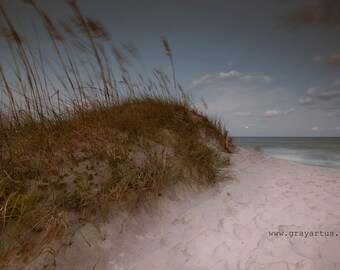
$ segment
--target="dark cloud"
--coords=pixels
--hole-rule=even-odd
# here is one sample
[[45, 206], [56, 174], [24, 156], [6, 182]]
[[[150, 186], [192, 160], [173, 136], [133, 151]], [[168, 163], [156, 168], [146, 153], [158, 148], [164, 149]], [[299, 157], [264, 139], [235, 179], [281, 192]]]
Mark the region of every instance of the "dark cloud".
[[338, 81], [337, 81], [332, 84], [326, 87], [322, 88], [314, 94], [315, 97], [324, 100], [331, 100], [340, 97], [340, 82]]
[[293, 26], [295, 27], [313, 25], [317, 25], [340, 26], [340, 0], [319, 0], [318, 4], [311, 5], [307, 5], [301, 8], [296, 10], [283, 18], [283, 24], [287, 26]]
[[313, 103], [313, 98], [309, 96], [305, 96], [307, 97], [303, 97], [299, 99], [299, 104], [302, 105], [306, 106], [314, 104]]
[[340, 110], [336, 110], [336, 111], [329, 112], [326, 116], [328, 118], [340, 119]]
[[316, 105], [312, 107], [313, 109], [326, 110], [335, 110], [340, 109], [340, 81], [336, 81], [331, 84], [323, 87], [317, 88], [311, 88], [306, 92], [305, 96], [300, 98], [299, 100], [299, 104], [302, 105], [313, 105], [316, 100], [318, 100], [321, 102]]
[[333, 67], [335, 67], [340, 66], [340, 53], [336, 53], [328, 56], [318, 56], [314, 57], [314, 62], [319, 64], [326, 65]]
[[331, 55], [328, 60], [328, 65], [333, 66], [340, 66], [340, 53], [332, 55]]

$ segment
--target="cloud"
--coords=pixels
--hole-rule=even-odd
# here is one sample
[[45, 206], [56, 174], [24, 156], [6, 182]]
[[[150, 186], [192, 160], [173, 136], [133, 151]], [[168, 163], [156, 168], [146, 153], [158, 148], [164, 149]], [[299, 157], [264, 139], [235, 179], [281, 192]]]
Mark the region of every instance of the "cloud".
[[336, 131], [340, 131], [340, 126], [338, 126], [336, 127], [335, 128]]
[[243, 76], [241, 76], [240, 79], [244, 81], [250, 81], [248, 82], [257, 81], [262, 81], [268, 83], [270, 83], [272, 81], [271, 77], [267, 75], [261, 76], [245, 75]]
[[204, 84], [202, 83], [208, 80], [213, 76], [209, 74], [206, 75], [198, 79], [193, 80], [191, 84], [193, 86], [191, 87], [196, 87], [202, 84]]
[[253, 115], [249, 112], [235, 112], [234, 115], [242, 117], [249, 116]]
[[312, 96], [316, 94], [317, 90], [316, 88], [310, 87], [307, 91], [307, 95], [308, 95]]
[[320, 55], [319, 56], [315, 56], [313, 60], [315, 61], [313, 62], [320, 64], [327, 65], [331, 67], [335, 67], [340, 66], [340, 53], [336, 53], [328, 56], [324, 56]]
[[338, 110], [339, 111], [334, 111], [327, 113], [326, 117], [329, 118], [339, 119], [340, 117], [340, 111]]
[[232, 70], [228, 72], [222, 72], [215, 74], [207, 74], [197, 79], [195, 79], [191, 82], [191, 86], [193, 87], [197, 87], [201, 86], [205, 84], [215, 84], [236, 81], [248, 83], [269, 83], [273, 80], [270, 76], [266, 75], [260, 75], [244, 74], [239, 71], [235, 70]]
[[340, 25], [340, 0], [319, 0], [317, 4], [307, 5], [298, 9], [294, 11], [290, 14], [284, 17], [282, 21], [285, 26], [295, 26], [293, 27], [316, 25], [324, 25], [331, 26]]
[[314, 62], [319, 64], [323, 64], [327, 61], [324, 60], [326, 59], [325, 56], [321, 55], [318, 55], [314, 57], [313, 60]]
[[323, 100], [327, 100], [335, 98], [340, 97], [340, 81], [336, 81], [334, 82], [328, 86], [317, 89], [310, 90], [306, 93], [308, 94], [315, 97]]
[[264, 117], [274, 117], [282, 115], [282, 112], [279, 110], [269, 110], [264, 113]]
[[247, 129], [252, 127], [256, 127], [256, 124], [247, 124], [243, 126], [245, 127], [243, 128]]
[[311, 104], [316, 102], [316, 100], [320, 100], [319, 101], [318, 105], [313, 107], [315, 109], [331, 110], [338, 109], [340, 108], [340, 81], [336, 81], [328, 85], [316, 88], [314, 87], [309, 88], [306, 92], [304, 96], [299, 99], [299, 104], [302, 105], [311, 105]]
[[223, 78], [230, 79], [238, 78], [243, 75], [238, 71], [234, 70], [232, 70], [226, 73], [224, 72], [220, 72], [218, 75], [219, 78]]
[[261, 117], [269, 118], [276, 117], [289, 114], [290, 113], [294, 111], [294, 108], [291, 108], [283, 111], [281, 110], [269, 110], [265, 111], [264, 115]]
[[294, 108], [290, 108], [284, 111], [283, 112], [284, 115], [288, 114], [294, 111]]
[[313, 104], [314, 101], [313, 101], [312, 97], [308, 96], [304, 97], [303, 97], [299, 99], [299, 104], [302, 105], [309, 105]]
[[332, 104], [328, 103], [330, 104], [324, 104], [317, 107], [312, 108], [314, 109], [329, 110], [336, 110], [340, 108], [340, 104], [336, 103]]
[[322, 129], [318, 126], [314, 126], [310, 129], [313, 131], [319, 131]]
[[336, 54], [334, 54], [329, 57], [328, 61], [328, 65], [333, 66], [340, 66], [340, 53]]

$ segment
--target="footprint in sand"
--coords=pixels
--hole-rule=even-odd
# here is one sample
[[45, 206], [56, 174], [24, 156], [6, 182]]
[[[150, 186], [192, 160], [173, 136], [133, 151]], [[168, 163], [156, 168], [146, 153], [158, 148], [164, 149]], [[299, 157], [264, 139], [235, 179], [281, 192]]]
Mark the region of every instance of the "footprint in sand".
[[211, 270], [228, 270], [230, 269], [229, 266], [228, 262], [219, 262], [219, 263], [212, 267]]
[[263, 186], [258, 186], [256, 189], [265, 191], [269, 189], [276, 188], [274, 186], [270, 185], [267, 185]]
[[269, 229], [269, 228], [273, 226], [268, 222], [269, 221], [263, 220], [262, 215], [262, 213], [257, 215], [256, 216], [254, 219], [255, 224], [257, 229], [262, 231], [263, 230]]
[[213, 258], [216, 262], [220, 262], [222, 260], [226, 257], [226, 255], [230, 253], [230, 248], [224, 240], [221, 244], [220, 244], [215, 248], [214, 249], [212, 254]]
[[317, 182], [313, 181], [309, 180], [310, 181], [305, 181], [304, 184], [315, 184]]
[[336, 184], [338, 182], [335, 180], [326, 180], [325, 182], [333, 184]]
[[279, 180], [274, 184], [280, 187], [286, 186], [287, 185], [291, 183], [285, 180]]
[[[258, 186], [260, 187], [256, 187], [256, 188], [252, 190], [257, 194], [263, 194], [267, 193], [269, 189], [274, 188], [274, 185], [273, 187], [263, 186]], [[262, 196], [261, 196], [262, 198], [264, 197]]]
[[340, 204], [340, 197], [330, 194], [324, 199], [324, 201], [325, 203], [333, 206], [336, 206]]
[[249, 270], [283, 270], [292, 269], [286, 264], [288, 263], [282, 262], [275, 262], [273, 263], [253, 263], [246, 269]]
[[116, 260], [111, 260], [113, 261], [109, 261], [109, 266], [110, 264], [111, 269], [116, 270], [123, 270], [124, 268], [122, 265], [117, 263]]
[[308, 259], [315, 260], [317, 260], [321, 258], [322, 242], [317, 240], [312, 237], [307, 237], [309, 238], [293, 238], [289, 240], [290, 245], [293, 251], [297, 254]]
[[305, 186], [301, 184], [293, 184], [288, 188], [292, 191], [297, 192], [305, 191]]
[[112, 243], [113, 242], [109, 239], [111, 238], [105, 238], [105, 240], [97, 240], [97, 244], [100, 248], [105, 249], [107, 249], [111, 247]]
[[220, 230], [218, 229], [223, 229], [224, 227], [224, 219], [222, 218], [220, 218], [218, 222], [217, 229]]
[[299, 270], [307, 270], [314, 269], [314, 263], [312, 261], [306, 260], [301, 260], [303, 261], [299, 261], [296, 265], [296, 268], [294, 269]]
[[339, 235], [337, 238], [336, 236], [334, 237], [328, 238], [325, 244], [325, 246], [323, 250], [322, 259], [326, 260], [332, 263], [333, 264], [339, 264], [340, 266], [339, 247]]
[[236, 194], [234, 198], [233, 196], [233, 201], [236, 203], [243, 205], [249, 205], [250, 201], [250, 198], [246, 196], [242, 195], [239, 196], [241, 197], [236, 197]]
[[287, 191], [285, 192], [282, 193], [282, 194], [285, 198], [289, 199], [297, 196], [298, 193], [297, 192]]
[[188, 256], [183, 252], [186, 248], [184, 244], [185, 243], [179, 243], [172, 247], [168, 253], [167, 260], [166, 258], [166, 263], [170, 265], [183, 266], [186, 262], [188, 260]]
[[179, 217], [173, 220], [172, 225], [182, 224], [183, 225], [190, 224], [188, 223], [192, 222], [192, 219], [188, 217], [184, 216], [180, 217]]
[[193, 240], [189, 241], [189, 242], [185, 244], [185, 249], [182, 251], [184, 256], [189, 257], [187, 258], [192, 257], [193, 257], [198, 253], [198, 249], [197, 244], [195, 240]]
[[247, 227], [240, 224], [234, 224], [233, 227], [233, 232], [236, 237], [240, 240], [243, 240], [251, 237], [252, 233], [250, 229]]

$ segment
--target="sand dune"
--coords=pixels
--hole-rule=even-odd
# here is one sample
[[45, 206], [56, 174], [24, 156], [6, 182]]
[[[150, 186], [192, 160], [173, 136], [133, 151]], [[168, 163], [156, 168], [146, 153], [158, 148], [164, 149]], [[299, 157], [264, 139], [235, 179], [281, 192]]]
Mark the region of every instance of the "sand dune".
[[[56, 257], [57, 269], [135, 269], [184, 269], [275, 270], [325, 270], [340, 269], [340, 170], [302, 165], [268, 156], [253, 151], [240, 149], [232, 157], [232, 166], [226, 169], [233, 172], [233, 180], [221, 183], [215, 187], [190, 195], [184, 191], [180, 200], [164, 200], [157, 214], [141, 214], [129, 220], [129, 224], [119, 233], [119, 221], [113, 221], [102, 228], [103, 238], [99, 237], [99, 231], [89, 225], [82, 228], [81, 233], [77, 233], [72, 244]], [[269, 232], [283, 232], [283, 236], [270, 236]]]

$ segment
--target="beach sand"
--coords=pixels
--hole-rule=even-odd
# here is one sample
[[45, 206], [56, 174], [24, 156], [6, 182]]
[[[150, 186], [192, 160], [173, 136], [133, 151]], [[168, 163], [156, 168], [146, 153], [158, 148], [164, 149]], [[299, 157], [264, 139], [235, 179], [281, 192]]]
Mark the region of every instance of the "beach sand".
[[[250, 150], [238, 149], [231, 159], [232, 165], [225, 170], [232, 173], [232, 178], [217, 185], [199, 192], [180, 191], [176, 200], [162, 199], [158, 210], [151, 213], [141, 213], [127, 220], [127, 225], [120, 227], [121, 218], [117, 218], [101, 228], [101, 233], [91, 225], [84, 226], [75, 236], [72, 244], [59, 253], [55, 261], [58, 269], [166, 269], [263, 270], [291, 270], [295, 269], [316, 270], [331, 270], [340, 269], [340, 170], [302, 165], [268, 156]], [[38, 264], [42, 265], [41, 258], [25, 269], [37, 269]], [[283, 232], [283, 236], [270, 236], [269, 232]]]

